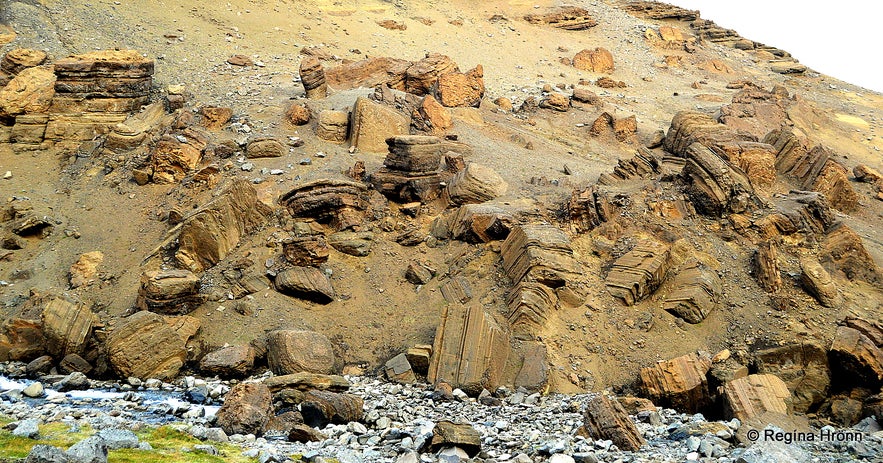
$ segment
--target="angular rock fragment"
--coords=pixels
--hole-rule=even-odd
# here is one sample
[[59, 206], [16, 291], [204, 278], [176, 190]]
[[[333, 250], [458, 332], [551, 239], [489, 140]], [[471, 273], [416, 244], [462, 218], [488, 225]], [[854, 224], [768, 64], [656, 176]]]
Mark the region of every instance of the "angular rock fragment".
[[567, 112], [570, 108], [570, 99], [565, 95], [556, 92], [552, 92], [541, 100], [539, 103], [539, 107], [548, 109], [552, 109], [561, 112]]
[[453, 127], [453, 117], [450, 110], [443, 106], [431, 95], [426, 95], [418, 106], [413, 111], [411, 117], [411, 125], [417, 130], [425, 132], [431, 135], [440, 136], [444, 134]]
[[359, 97], [353, 105], [350, 135], [351, 144], [360, 150], [368, 152], [383, 152], [387, 150], [386, 140], [391, 137], [408, 133], [410, 123], [408, 119], [394, 110], [381, 104], [372, 101], [364, 97]]
[[753, 259], [753, 269], [754, 275], [761, 287], [767, 292], [775, 292], [781, 289], [782, 283], [781, 275], [779, 271], [777, 247], [774, 242], [768, 241], [759, 244]]
[[805, 257], [800, 260], [801, 273], [800, 280], [801, 286], [811, 295], [817, 299], [819, 303], [826, 307], [838, 307], [842, 302], [842, 298], [834, 281], [829, 274], [816, 259], [809, 257]]
[[276, 375], [288, 375], [302, 372], [328, 374], [334, 369], [335, 355], [330, 341], [322, 334], [310, 331], [286, 330], [277, 330], [269, 333], [267, 337], [268, 352], [267, 357], [269, 367]]
[[550, 8], [547, 12], [541, 13], [533, 13], [524, 16], [524, 20], [532, 24], [548, 25], [554, 27], [566, 30], [585, 30], [597, 25], [597, 21], [594, 20], [586, 9], [580, 7], [570, 6], [561, 6], [563, 7]]
[[175, 137], [167, 135], [161, 138], [151, 151], [150, 157], [151, 161], [150, 171], [153, 182], [162, 184], [178, 182], [197, 168], [202, 158], [202, 151], [191, 144], [182, 142]]
[[597, 185], [593, 185], [582, 190], [574, 189], [567, 207], [572, 230], [576, 233], [586, 233], [594, 229], [604, 223], [613, 219], [614, 207], [609, 201], [605, 192], [599, 189]]
[[620, 403], [614, 398], [610, 398], [603, 394], [599, 394], [587, 401], [583, 427], [591, 438], [605, 440], [609, 439], [620, 449], [626, 451], [636, 451], [646, 443], [636, 426]]
[[433, 346], [427, 380], [432, 383], [444, 382], [476, 395], [483, 389], [494, 390], [499, 386], [502, 372], [509, 354], [509, 334], [480, 306], [472, 305], [465, 307], [458, 305], [443, 307]]
[[531, 342], [526, 344], [524, 358], [522, 365], [515, 379], [514, 384], [516, 388], [522, 387], [530, 391], [542, 391], [547, 387], [549, 376], [549, 364], [547, 356], [547, 347], [541, 342]]
[[499, 207], [488, 204], [467, 204], [459, 207], [451, 219], [451, 238], [473, 243], [479, 243], [505, 239], [508, 235], [515, 221], [512, 215]]
[[38, 320], [31, 320], [15, 317], [11, 317], [3, 322], [0, 326], [0, 361], [28, 361], [42, 356], [46, 351], [46, 344], [42, 329], [42, 322]]
[[195, 272], [201, 272], [215, 265], [227, 256], [244, 238], [264, 224], [270, 213], [270, 208], [260, 201], [253, 186], [244, 179], [236, 179], [215, 197], [183, 220], [178, 235], [178, 249], [174, 257], [181, 266]]
[[450, 72], [439, 76], [437, 81], [432, 88], [434, 94], [439, 103], [446, 107], [478, 107], [485, 93], [485, 87], [483, 79], [483, 67], [478, 64], [475, 68], [465, 73], [455, 72]]
[[386, 362], [384, 366], [385, 373], [388, 380], [401, 383], [412, 383], [416, 381], [416, 377], [412, 368], [405, 354], [404, 353], [400, 353]]
[[49, 300], [44, 306], [41, 317], [43, 326], [42, 330], [46, 341], [45, 347], [48, 352], [57, 358], [70, 354], [83, 354], [94, 324], [97, 322], [97, 317], [85, 305], [73, 303], [61, 298], [56, 297]]
[[[456, 64], [447, 56], [436, 53], [429, 53], [422, 59], [411, 64], [407, 69], [404, 76], [404, 84], [401, 89], [408, 93], [422, 96], [430, 93], [434, 85], [438, 82], [439, 78], [447, 74], [454, 73], [459, 73], [459, 69]], [[399, 88], [391, 84], [389, 88]]]
[[317, 303], [324, 304], [332, 302], [335, 297], [335, 293], [327, 276], [322, 270], [315, 267], [294, 267], [282, 271], [277, 274], [275, 278], [276, 289], [284, 294], [312, 301]]
[[754, 192], [748, 179], [739, 171], [731, 167], [728, 163], [702, 144], [694, 143], [687, 148], [686, 153], [687, 161], [681, 174], [687, 183], [687, 192], [697, 210], [701, 213], [713, 216], [720, 216], [728, 212], [741, 212], [746, 210], [752, 203], [754, 199]]
[[722, 283], [716, 272], [695, 261], [685, 265], [674, 278], [673, 285], [673, 291], [667, 296], [663, 305], [664, 309], [690, 323], [699, 323], [707, 317], [710, 312], [719, 306], [722, 292]]
[[643, 389], [649, 398], [656, 404], [677, 409], [689, 413], [697, 413], [702, 411], [711, 404], [711, 397], [706, 376], [712, 365], [711, 359], [706, 356], [693, 353], [658, 363], [651, 367], [642, 368], [640, 374]]
[[317, 234], [304, 236], [294, 236], [287, 238], [283, 241], [283, 254], [288, 262], [296, 266], [318, 266], [326, 262], [329, 256], [329, 247], [326, 239], [323, 235]]
[[777, 376], [770, 374], [756, 374], [731, 381], [724, 385], [723, 392], [725, 415], [730, 418], [737, 418], [743, 422], [749, 419], [769, 412], [781, 414], [788, 414], [792, 412], [791, 401], [791, 394], [786, 384]]
[[501, 196], [506, 192], [508, 185], [495, 171], [476, 163], [469, 163], [464, 170], [457, 172], [451, 180], [446, 189], [448, 196], [453, 204], [461, 205], [471, 203], [482, 203]]
[[347, 379], [342, 376], [336, 375], [329, 375], [305, 372], [294, 373], [268, 377], [264, 380], [264, 384], [274, 393], [285, 389], [304, 391], [309, 390], [328, 390], [336, 392], [342, 392], [347, 390], [351, 385]]
[[364, 257], [370, 255], [374, 240], [374, 234], [371, 232], [357, 232], [343, 231], [332, 234], [328, 237], [328, 241], [331, 247], [342, 253], [358, 257]]
[[405, 356], [415, 373], [422, 375], [426, 374], [428, 370], [432, 353], [432, 345], [416, 345], [413, 347], [406, 350]]
[[308, 425], [302, 424], [296, 424], [290, 428], [288, 435], [288, 440], [291, 442], [299, 442], [303, 443], [312, 442], [320, 442], [325, 440], [328, 437], [320, 431]]
[[[413, 63], [409, 61], [387, 57], [376, 57], [345, 64], [325, 70], [326, 83], [337, 89], [346, 89], [362, 87], [369, 88], [384, 85], [394, 89], [405, 90], [406, 73]], [[416, 94], [415, 89], [411, 89], [410, 93]]]
[[0, 61], [0, 70], [8, 74], [13, 76], [18, 74], [25, 69], [41, 65], [46, 61], [47, 55], [44, 51], [24, 48], [17, 48], [7, 52]]
[[710, 148], [721, 144], [747, 142], [756, 142], [755, 137], [748, 133], [738, 131], [718, 122], [706, 114], [693, 111], [680, 111], [672, 119], [671, 125], [663, 143], [664, 150], [686, 158], [687, 149], [693, 144], [698, 142]]
[[872, 284], [879, 285], [883, 284], [883, 273], [865, 247], [862, 238], [853, 230], [845, 224], [841, 223], [830, 228], [822, 242], [822, 249], [820, 255], [820, 260], [823, 265], [827, 266], [829, 270], [842, 272], [849, 280], [862, 280]]
[[469, 424], [459, 424], [449, 421], [440, 421], [435, 425], [430, 443], [430, 449], [435, 452], [447, 447], [456, 447], [464, 450], [469, 457], [474, 457], [481, 451], [481, 436], [478, 431]]
[[222, 348], [209, 353], [200, 360], [199, 366], [201, 371], [209, 375], [217, 375], [226, 378], [235, 377], [239, 378], [247, 376], [254, 365], [255, 355], [254, 349], [248, 345], [236, 345]]
[[4, 87], [0, 89], [0, 117], [5, 118], [26, 114], [39, 114], [46, 113], [55, 94], [55, 76], [50, 66], [41, 66], [24, 69]]
[[573, 59], [573, 66], [578, 69], [599, 73], [611, 73], [614, 69], [614, 62], [613, 55], [606, 49], [601, 47], [597, 47], [593, 49], [585, 49], [576, 54]]
[[262, 435], [273, 411], [272, 398], [269, 390], [263, 383], [251, 383], [243, 382], [232, 387], [225, 397], [224, 403], [217, 413], [217, 424], [227, 435], [238, 434], [253, 434], [258, 436]]
[[864, 324], [861, 330], [848, 326], [839, 326], [835, 334], [834, 340], [829, 350], [829, 355], [831, 360], [832, 376], [835, 380], [840, 382], [873, 388], [878, 388], [883, 382], [883, 348], [874, 340], [883, 339], [883, 330], [870, 324]]
[[645, 241], [637, 245], [631, 250], [613, 263], [605, 280], [605, 284], [609, 292], [627, 305], [633, 305], [653, 293], [666, 277], [669, 265], [669, 246], [660, 243]]

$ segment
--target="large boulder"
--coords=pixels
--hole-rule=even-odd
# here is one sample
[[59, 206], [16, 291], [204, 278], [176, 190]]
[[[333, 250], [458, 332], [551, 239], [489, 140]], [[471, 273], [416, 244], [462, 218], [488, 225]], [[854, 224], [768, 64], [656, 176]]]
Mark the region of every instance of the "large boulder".
[[270, 208], [258, 199], [257, 192], [249, 182], [243, 179], [236, 179], [219, 194], [183, 221], [178, 236], [178, 249], [174, 257], [182, 266], [194, 272], [201, 272], [213, 266], [223, 259], [239, 242], [264, 224], [270, 214]]
[[13, 317], [6, 320], [0, 326], [0, 361], [28, 361], [41, 357], [46, 351], [46, 344], [42, 329], [42, 324], [40, 320], [31, 320]]
[[352, 112], [352, 121], [350, 137], [352, 146], [367, 152], [385, 152], [387, 148], [386, 139], [394, 136], [408, 134], [410, 122], [407, 118], [393, 109], [360, 96], [354, 104]]
[[547, 12], [528, 14], [524, 16], [524, 20], [532, 24], [541, 25], [547, 25], [561, 29], [568, 30], [586, 30], [599, 24], [589, 14], [589, 12], [584, 8], [572, 6], [551, 7]]
[[254, 365], [255, 355], [254, 349], [249, 345], [237, 345], [222, 348], [209, 353], [200, 360], [200, 370], [205, 373], [211, 375], [215, 375], [226, 378], [235, 377], [244, 377], [248, 375]]
[[203, 299], [199, 294], [200, 279], [188, 270], [176, 270], [158, 270], [148, 271], [141, 275], [141, 284], [137, 303], [140, 309], [163, 314], [187, 314], [203, 303]]
[[6, 53], [0, 61], [0, 71], [1, 71], [13, 76], [18, 74], [25, 69], [41, 65], [46, 61], [47, 55], [45, 51], [25, 48], [17, 48]]
[[435, 452], [439, 451], [447, 447], [456, 447], [465, 451], [470, 457], [474, 457], [480, 452], [482, 443], [480, 433], [471, 425], [467, 423], [460, 424], [449, 421], [440, 421], [434, 426], [430, 445], [430, 449]]
[[692, 353], [668, 361], [660, 362], [653, 366], [641, 369], [640, 375], [643, 389], [647, 396], [656, 404], [676, 409], [680, 411], [691, 413], [700, 412], [710, 405], [711, 397], [706, 376], [712, 365], [711, 359], [703, 355]]
[[763, 374], [772, 374], [783, 380], [792, 394], [792, 405], [795, 412], [804, 413], [814, 409], [829, 397], [829, 392], [831, 380], [827, 354], [824, 348], [814, 343], [800, 343], [767, 349], [756, 352], [754, 362], [757, 372]]
[[747, 420], [770, 412], [778, 414], [790, 414], [793, 410], [791, 403], [791, 394], [785, 382], [775, 375], [769, 374], [755, 374], [728, 382], [723, 388], [723, 393], [725, 413], [728, 418], [737, 418], [743, 422]]
[[846, 325], [838, 327], [829, 352], [834, 383], [842, 383], [853, 386], [867, 387], [875, 390], [883, 384], [883, 349], [881, 345], [883, 341], [883, 329], [875, 324], [860, 320], [848, 320]]
[[276, 375], [282, 375], [305, 372], [328, 374], [334, 370], [335, 357], [332, 345], [328, 338], [319, 333], [311, 331], [289, 330], [278, 330], [269, 333], [267, 337], [268, 350], [267, 357], [269, 367]]
[[344, 424], [362, 421], [364, 413], [363, 408], [364, 403], [362, 398], [352, 394], [331, 392], [331, 391], [314, 390], [306, 392], [300, 406], [305, 424], [315, 427], [323, 428], [330, 423], [335, 424]]
[[323, 304], [331, 303], [335, 297], [335, 293], [330, 281], [326, 273], [320, 269], [315, 267], [292, 267], [278, 273], [275, 278], [275, 284], [278, 291], [285, 294]]
[[295, 187], [280, 197], [278, 202], [285, 207], [294, 218], [312, 218], [321, 223], [327, 223], [336, 230], [345, 230], [359, 227], [363, 224], [365, 211], [368, 207], [367, 192], [367, 187], [362, 183], [350, 180], [328, 179], [318, 179]]
[[483, 79], [483, 69], [480, 64], [473, 69], [466, 73], [452, 72], [440, 76], [436, 84], [433, 88], [438, 101], [445, 107], [478, 107], [480, 104], [485, 92], [485, 87]]
[[459, 73], [459, 69], [456, 64], [448, 56], [436, 53], [430, 53], [420, 60], [410, 65], [404, 75], [404, 86], [403, 90], [409, 93], [417, 95], [424, 95], [430, 93], [433, 87], [442, 76], [453, 73]]
[[718, 273], [695, 260], [685, 264], [675, 277], [673, 283], [674, 290], [666, 296], [663, 308], [690, 323], [696, 324], [705, 319], [711, 311], [718, 307], [722, 298], [722, 283]]
[[44, 307], [42, 314], [43, 330], [46, 341], [46, 348], [49, 353], [59, 359], [69, 354], [83, 354], [94, 324], [98, 319], [86, 305], [73, 303], [61, 298], [52, 298]]
[[145, 311], [140, 311], [121, 321], [121, 325], [115, 328], [108, 337], [106, 344], [109, 359], [114, 369], [123, 377], [170, 379], [176, 376], [186, 359], [187, 354], [185, 346], [186, 340], [160, 315]]
[[411, 117], [411, 125], [417, 130], [423, 131], [433, 135], [441, 136], [453, 127], [453, 117], [450, 110], [442, 105], [431, 95], [427, 95], [413, 111]]
[[234, 385], [225, 397], [224, 403], [217, 413], [217, 424], [227, 434], [247, 434], [262, 435], [272, 415], [273, 408], [271, 392], [263, 383], [244, 383]]
[[485, 202], [503, 195], [507, 191], [508, 185], [494, 170], [475, 163], [469, 163], [465, 169], [457, 173], [447, 186], [447, 193], [452, 203], [458, 205]]
[[589, 400], [586, 406], [584, 417], [584, 429], [592, 439], [604, 440], [609, 439], [622, 450], [629, 451], [637, 451], [645, 442], [640, 432], [623, 407], [616, 398], [610, 398], [603, 394], [599, 394]]
[[614, 69], [614, 62], [613, 55], [606, 49], [601, 47], [597, 47], [593, 49], [585, 49], [577, 53], [572, 60], [574, 68], [599, 73], [611, 73]]
[[56, 78], [51, 66], [39, 66], [23, 70], [4, 87], [0, 91], [0, 117], [4, 118], [17, 116], [23, 114], [38, 114], [47, 112], [55, 93], [55, 86]]

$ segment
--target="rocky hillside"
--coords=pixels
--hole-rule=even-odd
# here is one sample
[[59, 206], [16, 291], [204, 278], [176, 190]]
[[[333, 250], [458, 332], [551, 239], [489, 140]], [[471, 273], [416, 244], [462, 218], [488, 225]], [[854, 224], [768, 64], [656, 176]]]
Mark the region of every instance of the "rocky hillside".
[[41, 361], [46, 371], [79, 371], [96, 378], [174, 378], [183, 372], [239, 378], [255, 372], [379, 374], [396, 381], [445, 382], [474, 396], [501, 386], [568, 393], [609, 389], [640, 394], [676, 409], [742, 417], [749, 373], [784, 385], [789, 411], [819, 413], [847, 426], [877, 412], [883, 362], [879, 313], [883, 299], [883, 243], [879, 230], [883, 199], [880, 123], [883, 96], [808, 70], [787, 52], [740, 36], [688, 10], [653, 2], [325, 2], [195, 2], [31, 2], [4, 0], [0, 2], [0, 169], [3, 201], [0, 217], [0, 360]]

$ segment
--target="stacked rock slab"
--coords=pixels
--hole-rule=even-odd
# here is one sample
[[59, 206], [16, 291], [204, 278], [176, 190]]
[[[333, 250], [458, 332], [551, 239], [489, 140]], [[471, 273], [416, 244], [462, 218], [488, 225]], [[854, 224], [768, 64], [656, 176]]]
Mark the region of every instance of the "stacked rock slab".
[[476, 163], [468, 163], [465, 168], [455, 174], [446, 188], [446, 193], [451, 203], [457, 205], [486, 202], [503, 195], [508, 190], [508, 185], [494, 170]]
[[508, 331], [494, 320], [492, 315], [488, 313], [479, 305], [474, 304], [467, 306], [456, 304], [442, 307], [441, 318], [436, 331], [427, 378], [430, 383], [445, 382], [477, 396], [482, 389], [495, 390], [501, 383], [501, 378], [510, 350]]
[[308, 57], [301, 62], [299, 72], [306, 94], [307, 98], [314, 99], [321, 99], [327, 97], [327, 87], [324, 69], [318, 59], [314, 57]]
[[365, 212], [368, 206], [367, 195], [367, 188], [364, 184], [348, 180], [336, 179], [319, 179], [296, 187], [280, 197], [279, 203], [286, 208], [294, 218], [312, 218], [321, 223], [327, 223], [334, 229], [338, 231], [357, 228], [363, 224]]
[[511, 214], [499, 207], [491, 204], [467, 204], [458, 208], [451, 218], [450, 230], [452, 238], [474, 243], [487, 242], [505, 239], [508, 235], [514, 223], [514, 219]]
[[804, 413], [815, 408], [830, 396], [829, 392], [831, 380], [828, 356], [825, 348], [813, 342], [807, 342], [766, 349], [755, 353], [754, 364], [758, 373], [765, 374], [772, 374], [784, 381], [792, 395], [792, 405], [795, 412]]
[[543, 13], [536, 13], [525, 15], [524, 20], [532, 24], [547, 25], [566, 30], [585, 30], [597, 25], [597, 21], [594, 20], [586, 9], [580, 7], [570, 6], [564, 6], [551, 9]]
[[83, 354], [97, 318], [86, 306], [73, 303], [64, 299], [55, 297], [48, 301], [44, 307], [41, 315], [47, 351], [58, 359], [70, 354]]
[[383, 168], [371, 175], [371, 182], [375, 189], [394, 201], [409, 202], [414, 201], [427, 202], [439, 197], [442, 190], [442, 183], [450, 178], [450, 173], [439, 169], [444, 146], [440, 139], [432, 136], [403, 135], [387, 139], [388, 152]]
[[705, 319], [711, 311], [719, 306], [722, 289], [721, 281], [717, 273], [696, 261], [692, 261], [684, 266], [675, 277], [673, 283], [674, 290], [667, 296], [663, 305], [664, 309], [690, 323], [696, 324]]
[[198, 277], [188, 270], [157, 270], [145, 272], [142, 276], [137, 304], [140, 309], [168, 315], [187, 314], [199, 306], [204, 301], [202, 296], [198, 294], [200, 281]]
[[617, 182], [634, 178], [647, 178], [659, 173], [660, 165], [659, 159], [648, 149], [643, 147], [638, 149], [634, 156], [630, 158], [623, 158], [618, 161], [618, 164], [610, 174], [606, 173], [601, 174], [598, 180], [598, 184], [603, 185], [609, 185], [617, 183]]
[[236, 179], [216, 197], [183, 221], [178, 236], [178, 249], [174, 257], [183, 267], [195, 272], [201, 272], [217, 264], [243, 239], [263, 224], [270, 214], [269, 208], [257, 198], [257, 193], [253, 186], [244, 179]]
[[[572, 231], [576, 233], [586, 233], [594, 229], [604, 223], [613, 219], [615, 209], [608, 199], [606, 192], [601, 189], [596, 185], [593, 185], [584, 189], [574, 189], [568, 204], [568, 212]], [[601, 182], [601, 178], [609, 174], [602, 174], [598, 181]]]
[[686, 190], [692, 201], [697, 211], [706, 215], [719, 216], [733, 212], [743, 212], [750, 207], [754, 198], [754, 191], [748, 178], [741, 172], [701, 143], [694, 143], [686, 149], [686, 156], [687, 160], [681, 174], [687, 184]]
[[723, 392], [726, 416], [730, 418], [737, 418], [742, 421], [770, 412], [780, 414], [788, 414], [792, 412], [791, 401], [791, 393], [784, 381], [772, 374], [754, 374], [746, 377], [733, 380], [724, 385]]
[[658, 363], [651, 367], [642, 368], [640, 374], [643, 388], [648, 397], [656, 404], [691, 413], [700, 412], [710, 404], [710, 393], [706, 376], [712, 365], [711, 359], [704, 355], [692, 353], [667, 361]]
[[569, 238], [557, 227], [547, 224], [518, 225], [511, 231], [502, 246], [501, 254], [504, 268], [508, 275], [516, 284], [508, 298], [508, 320], [516, 336], [532, 337], [543, 327], [551, 311], [556, 308], [560, 298], [570, 301], [582, 299], [579, 283], [583, 268], [574, 257]]
[[605, 285], [610, 293], [627, 305], [633, 305], [653, 293], [665, 279], [670, 264], [669, 257], [669, 249], [667, 245], [648, 240], [640, 243], [631, 250], [614, 262], [605, 280]]

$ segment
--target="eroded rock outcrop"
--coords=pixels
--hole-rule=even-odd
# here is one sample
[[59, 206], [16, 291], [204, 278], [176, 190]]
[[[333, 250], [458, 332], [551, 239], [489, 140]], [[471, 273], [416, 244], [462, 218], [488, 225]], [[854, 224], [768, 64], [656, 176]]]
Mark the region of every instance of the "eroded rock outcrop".
[[632, 305], [645, 298], [655, 291], [666, 277], [670, 263], [668, 246], [657, 242], [645, 241], [637, 245], [631, 250], [613, 263], [608, 274], [605, 279], [605, 285], [610, 293], [627, 305]]
[[408, 133], [410, 122], [406, 117], [391, 108], [363, 97], [359, 97], [354, 104], [352, 111], [350, 134], [350, 143], [358, 149], [369, 152], [384, 152], [387, 148], [386, 139]]
[[340, 231], [359, 227], [364, 222], [364, 213], [368, 206], [366, 186], [361, 183], [347, 180], [329, 179], [319, 179], [296, 187], [280, 197], [279, 203], [288, 209], [291, 215], [296, 218], [312, 218], [321, 223], [327, 223], [334, 229]]
[[225, 397], [224, 403], [217, 413], [217, 424], [228, 434], [247, 434], [262, 435], [273, 413], [272, 397], [268, 388], [262, 383], [250, 383], [244, 382], [234, 386]]
[[446, 146], [439, 138], [431, 136], [405, 135], [387, 139], [388, 153], [384, 161], [384, 167], [371, 175], [371, 183], [375, 189], [394, 201], [409, 202], [413, 201], [428, 202], [439, 197], [443, 188], [442, 183], [451, 178], [451, 174], [440, 170], [441, 159]]
[[658, 363], [651, 367], [642, 368], [640, 374], [643, 389], [649, 398], [656, 404], [670, 407], [690, 413], [700, 412], [711, 404], [711, 397], [706, 376], [712, 365], [711, 359], [707, 356], [692, 353], [667, 361]]
[[187, 314], [196, 308], [204, 302], [203, 297], [199, 295], [199, 287], [200, 281], [198, 277], [188, 270], [158, 270], [156, 271], [149, 271], [142, 274], [137, 304], [140, 309], [168, 315]]
[[728, 382], [723, 388], [724, 405], [726, 416], [733, 418], [737, 418], [743, 422], [769, 412], [780, 414], [790, 414], [793, 410], [791, 404], [791, 393], [783, 380], [773, 374], [755, 374]]
[[597, 25], [597, 21], [592, 18], [587, 10], [583, 8], [574, 6], [563, 6], [550, 9], [543, 13], [533, 13], [524, 16], [524, 20], [531, 24], [542, 25], [547, 25], [566, 30], [585, 30]]
[[674, 278], [672, 284], [674, 289], [666, 298], [663, 304], [664, 309], [690, 323], [699, 323], [707, 317], [710, 312], [719, 306], [722, 295], [722, 284], [718, 273], [697, 261], [691, 261], [684, 265]]

